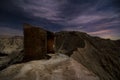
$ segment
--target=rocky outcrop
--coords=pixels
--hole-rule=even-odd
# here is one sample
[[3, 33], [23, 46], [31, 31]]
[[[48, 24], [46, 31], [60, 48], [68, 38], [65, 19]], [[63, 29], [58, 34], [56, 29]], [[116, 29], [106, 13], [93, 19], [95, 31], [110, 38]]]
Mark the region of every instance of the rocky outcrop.
[[80, 33], [79, 36], [75, 33], [77, 32], [71, 32], [61, 31], [63, 32], [59, 32], [55, 33], [55, 50], [57, 53], [61, 53], [65, 54], [69, 56], [74, 53], [72, 52], [79, 47], [81, 47], [81, 48], [85, 46], [84, 39], [81, 38], [83, 38], [85, 33]]
[[19, 52], [23, 50], [23, 37], [21, 36], [17, 36], [13, 37], [0, 37], [0, 53], [9, 54], [13, 53], [14, 52]]
[[21, 62], [23, 57], [23, 37], [18, 36], [12, 37], [2, 37], [4, 36], [0, 37], [0, 70], [1, 70], [7, 67], [12, 64], [17, 62]]
[[71, 32], [67, 31], [69, 32], [62, 32], [56, 33], [57, 38], [56, 41], [56, 45], [57, 49], [56, 49], [57, 51], [67, 55], [71, 57], [80, 63], [85, 66], [90, 70], [100, 77], [101, 80], [119, 80], [120, 78], [120, 71], [119, 73], [120, 69], [120, 53], [119, 40], [115, 41], [108, 39], [102, 39], [98, 37], [92, 37], [84, 33], [78, 32]]

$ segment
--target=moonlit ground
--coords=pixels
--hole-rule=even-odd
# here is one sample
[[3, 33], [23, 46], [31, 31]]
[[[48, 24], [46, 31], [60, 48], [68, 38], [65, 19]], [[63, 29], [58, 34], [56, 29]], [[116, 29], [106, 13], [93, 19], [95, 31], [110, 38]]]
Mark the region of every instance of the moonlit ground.
[[4, 70], [0, 72], [0, 79], [3, 80], [11, 80], [9, 79], [14, 80], [99, 80], [99, 79], [96, 75], [91, 72], [86, 68], [85, 67], [74, 60], [66, 56], [62, 55], [53, 55], [53, 57], [49, 60], [43, 60], [33, 61], [26, 63], [19, 64], [13, 65]]

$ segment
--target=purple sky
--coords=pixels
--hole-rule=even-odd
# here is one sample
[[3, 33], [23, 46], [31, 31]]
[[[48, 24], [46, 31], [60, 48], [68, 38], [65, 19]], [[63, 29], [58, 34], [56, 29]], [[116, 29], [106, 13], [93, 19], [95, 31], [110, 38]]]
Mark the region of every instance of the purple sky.
[[77, 31], [81, 31], [86, 32], [91, 35], [103, 37], [103, 38], [120, 39], [120, 0], [0, 0], [0, 35], [22, 35], [22, 29], [23, 23], [29, 23], [33, 25], [39, 26], [51, 31], [60, 31], [64, 30]]

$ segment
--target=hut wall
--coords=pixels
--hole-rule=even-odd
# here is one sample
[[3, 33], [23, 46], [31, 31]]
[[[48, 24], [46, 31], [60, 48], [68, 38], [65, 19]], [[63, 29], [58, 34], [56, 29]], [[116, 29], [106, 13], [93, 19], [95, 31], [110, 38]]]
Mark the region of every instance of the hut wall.
[[28, 61], [33, 60], [43, 59], [47, 53], [47, 31], [40, 28], [36, 27], [26, 24], [24, 24], [24, 48], [25, 52], [24, 50], [25, 54], [24, 57], [24, 61]]

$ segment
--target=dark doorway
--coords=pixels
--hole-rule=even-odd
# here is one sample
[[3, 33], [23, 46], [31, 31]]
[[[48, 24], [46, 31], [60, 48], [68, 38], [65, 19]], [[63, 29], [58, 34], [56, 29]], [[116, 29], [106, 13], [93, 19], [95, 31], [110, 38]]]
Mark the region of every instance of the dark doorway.
[[48, 31], [47, 34], [47, 53], [54, 53], [54, 33]]

